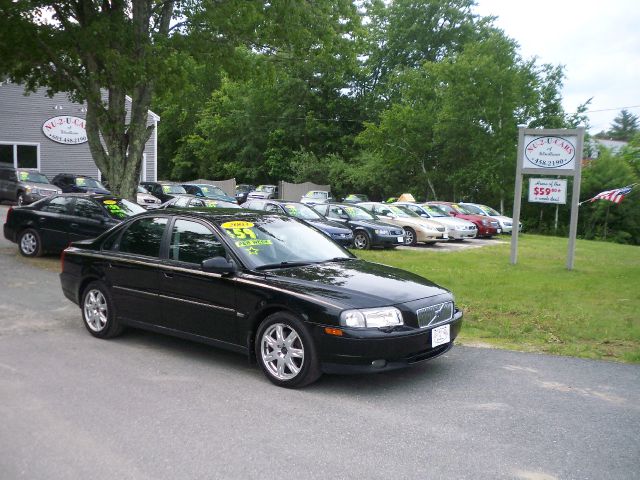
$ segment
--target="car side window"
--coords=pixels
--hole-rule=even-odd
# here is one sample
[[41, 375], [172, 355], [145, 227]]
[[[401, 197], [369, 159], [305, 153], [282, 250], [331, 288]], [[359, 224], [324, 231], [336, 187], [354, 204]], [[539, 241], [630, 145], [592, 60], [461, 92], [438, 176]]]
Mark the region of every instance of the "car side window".
[[203, 260], [217, 256], [225, 256], [226, 253], [224, 247], [220, 241], [209, 228], [197, 222], [179, 219], [174, 224], [171, 235], [171, 241], [169, 249], [169, 259], [176, 261], [200, 265]]
[[341, 207], [335, 206], [331, 206], [329, 209], [329, 217], [332, 218], [342, 218], [340, 217], [346, 215], [344, 211]]
[[167, 221], [167, 218], [145, 218], [136, 221], [129, 226], [120, 239], [119, 244], [119, 251], [122, 253], [127, 253], [152, 257], [159, 257], [162, 238]]
[[73, 197], [64, 197], [60, 196], [52, 198], [47, 204], [42, 206], [41, 211], [53, 213], [64, 214], [71, 214], [71, 205], [73, 201]]
[[103, 209], [98, 205], [94, 202], [90, 200], [82, 198], [77, 198], [75, 205], [75, 215], [85, 218], [96, 219], [101, 219], [105, 217]]

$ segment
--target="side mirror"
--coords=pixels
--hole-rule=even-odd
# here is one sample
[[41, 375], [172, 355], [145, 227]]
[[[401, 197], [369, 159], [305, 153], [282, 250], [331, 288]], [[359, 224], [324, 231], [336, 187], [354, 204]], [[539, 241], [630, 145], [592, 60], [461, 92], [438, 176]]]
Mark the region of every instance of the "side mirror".
[[340, 214], [342, 215], [339, 215], [339, 219], [344, 221], [348, 221], [349, 219], [350, 218], [346, 215], [344, 214]]
[[232, 273], [236, 271], [236, 266], [234, 262], [224, 257], [220, 256], [215, 257], [203, 260], [201, 264], [201, 267], [204, 272], [213, 273], [217, 273], [221, 274]]

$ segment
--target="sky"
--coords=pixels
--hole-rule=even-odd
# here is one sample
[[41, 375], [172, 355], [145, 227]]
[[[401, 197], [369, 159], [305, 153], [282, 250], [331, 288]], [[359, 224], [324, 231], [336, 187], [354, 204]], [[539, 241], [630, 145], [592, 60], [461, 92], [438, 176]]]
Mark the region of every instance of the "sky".
[[539, 62], [565, 66], [565, 80], [563, 92], [563, 106], [567, 113], [574, 113], [578, 105], [593, 97], [589, 110], [589, 131], [593, 134], [609, 129], [612, 122], [624, 107], [640, 118], [640, 0], [476, 0], [477, 5], [475, 12], [484, 16], [497, 16], [496, 26], [504, 30], [507, 35], [519, 43], [521, 56], [526, 59], [538, 56]]

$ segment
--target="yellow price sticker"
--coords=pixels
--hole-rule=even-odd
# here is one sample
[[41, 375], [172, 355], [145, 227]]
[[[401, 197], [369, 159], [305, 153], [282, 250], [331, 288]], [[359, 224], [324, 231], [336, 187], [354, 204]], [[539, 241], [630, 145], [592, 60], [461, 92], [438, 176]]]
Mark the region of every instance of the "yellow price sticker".
[[235, 229], [250, 228], [254, 227], [254, 224], [250, 222], [242, 221], [233, 221], [229, 222], [226, 222], [222, 224], [221, 225], [222, 228], [227, 229]]
[[105, 200], [104, 199], [103, 204], [108, 205], [115, 205], [117, 202], [113, 200]]

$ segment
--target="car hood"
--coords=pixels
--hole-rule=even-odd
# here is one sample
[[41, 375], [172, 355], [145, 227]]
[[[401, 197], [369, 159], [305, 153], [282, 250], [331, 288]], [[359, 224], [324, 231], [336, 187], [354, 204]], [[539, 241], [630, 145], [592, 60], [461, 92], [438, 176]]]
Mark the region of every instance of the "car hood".
[[424, 278], [409, 272], [384, 265], [357, 259], [343, 262], [332, 262], [270, 271], [266, 273], [267, 278], [277, 283], [280, 288], [308, 295], [321, 297], [342, 308], [364, 308], [394, 305], [420, 299], [448, 293], [447, 290]]
[[398, 217], [393, 221], [399, 225], [411, 225], [421, 227], [439, 228], [443, 227], [443, 224], [438, 222], [433, 219], [430, 219], [422, 217]]
[[474, 224], [468, 220], [458, 217], [433, 217], [431, 220], [442, 223], [442, 224], [453, 227], [469, 226]]
[[396, 230], [398, 229], [403, 229], [397, 225], [392, 224], [381, 221], [367, 220], [350, 220], [349, 223], [357, 227], [358, 226], [367, 228], [378, 229], [383, 228], [388, 229], [392, 229]]
[[333, 222], [329, 220], [306, 220], [306, 222], [314, 226], [319, 229], [328, 233], [351, 233], [351, 229], [339, 223]]

